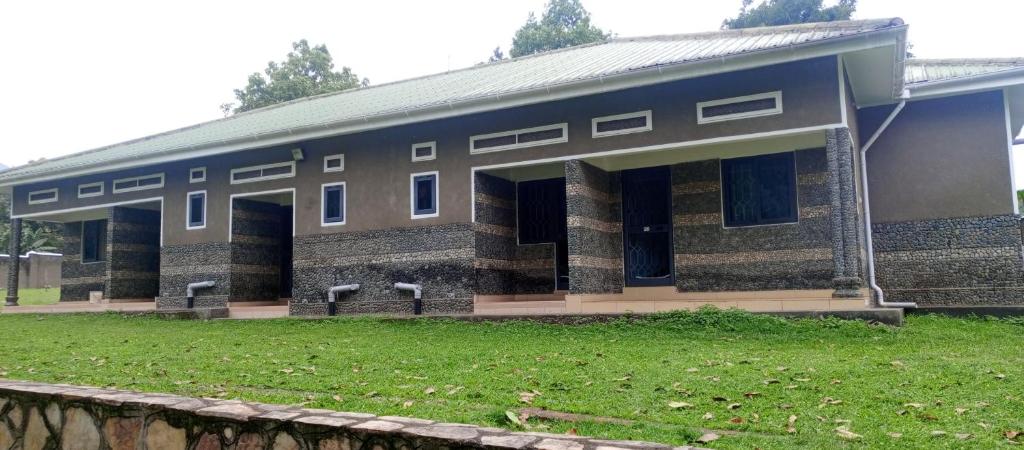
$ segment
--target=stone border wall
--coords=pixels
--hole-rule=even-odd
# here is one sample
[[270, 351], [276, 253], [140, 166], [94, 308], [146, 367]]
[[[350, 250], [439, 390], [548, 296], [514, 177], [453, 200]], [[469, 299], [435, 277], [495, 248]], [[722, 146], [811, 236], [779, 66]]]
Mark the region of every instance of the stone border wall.
[[722, 224], [722, 198], [719, 160], [715, 159], [672, 165], [675, 264], [677, 289], [683, 292], [794, 289], [831, 289], [836, 271], [833, 257], [832, 189], [828, 188], [829, 166], [825, 148], [795, 151], [799, 215], [799, 223], [735, 228], [724, 228]]
[[887, 301], [900, 302], [916, 302], [920, 305], [997, 305], [1020, 304], [1024, 301], [1024, 257], [1020, 216], [1012, 215], [954, 218], [872, 224], [874, 242], [877, 281], [886, 294]]
[[400, 417], [380, 417], [369, 414], [342, 412], [225, 400], [201, 399], [159, 394], [148, 394], [92, 388], [0, 380], [0, 449], [131, 449], [346, 450], [451, 449], [456, 448], [566, 450], [672, 450], [668, 445], [630, 441], [608, 441], [568, 435], [511, 432], [507, 430]]
[[[24, 255], [19, 256], [19, 284], [19, 288], [60, 288], [61, 282], [61, 269], [63, 258], [63, 254], [30, 251]], [[7, 285], [7, 277], [11, 256], [4, 254], [0, 254], [0, 289], [5, 289]]]

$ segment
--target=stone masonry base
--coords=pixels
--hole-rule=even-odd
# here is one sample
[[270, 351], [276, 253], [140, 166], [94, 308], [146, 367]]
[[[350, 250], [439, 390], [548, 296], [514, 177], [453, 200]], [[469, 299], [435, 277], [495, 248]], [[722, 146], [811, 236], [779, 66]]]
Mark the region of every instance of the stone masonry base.
[[669, 445], [630, 441], [610, 441], [567, 435], [510, 432], [506, 430], [401, 417], [379, 417], [371, 414], [342, 412], [225, 400], [203, 399], [91, 388], [3, 380], [0, 387], [0, 449], [192, 449], [371, 450], [476, 448], [481, 449], [610, 450], [673, 449]]

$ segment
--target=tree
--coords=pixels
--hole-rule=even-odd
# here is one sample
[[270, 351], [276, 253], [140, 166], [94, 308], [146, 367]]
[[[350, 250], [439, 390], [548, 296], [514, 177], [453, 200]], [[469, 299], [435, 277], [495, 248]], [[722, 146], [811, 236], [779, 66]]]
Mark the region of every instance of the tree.
[[550, 0], [540, 20], [531, 12], [528, 17], [527, 22], [515, 33], [512, 46], [509, 53], [511, 57], [518, 57], [561, 48], [585, 44], [605, 40], [611, 35], [590, 23], [590, 15], [578, 0]]
[[[63, 246], [63, 239], [60, 225], [46, 222], [23, 221], [21, 243], [19, 255], [29, 251], [60, 251]], [[10, 249], [10, 197], [6, 195], [0, 195], [0, 253], [8, 253]]]
[[505, 59], [505, 55], [502, 51], [500, 45], [493, 50], [492, 54], [488, 59], [487, 63], [491, 63], [503, 60]]
[[752, 7], [754, 0], [743, 0], [742, 7], [738, 16], [732, 19], [723, 20], [722, 29], [735, 29], [817, 22], [826, 22], [840, 20], [849, 20], [856, 9], [857, 0], [840, 0], [837, 4], [830, 7], [824, 7], [823, 0], [765, 0], [756, 7]]
[[221, 109], [227, 116], [229, 112], [238, 113], [300, 98], [369, 85], [368, 79], [361, 79], [348, 67], [342, 67], [341, 71], [335, 71], [332, 57], [325, 45], [310, 46], [306, 39], [292, 43], [293, 51], [288, 53], [286, 60], [279, 63], [270, 61], [263, 74], [257, 72], [250, 75], [246, 86], [242, 89], [235, 89], [234, 94], [239, 103], [236, 108], [233, 103], [222, 104]]

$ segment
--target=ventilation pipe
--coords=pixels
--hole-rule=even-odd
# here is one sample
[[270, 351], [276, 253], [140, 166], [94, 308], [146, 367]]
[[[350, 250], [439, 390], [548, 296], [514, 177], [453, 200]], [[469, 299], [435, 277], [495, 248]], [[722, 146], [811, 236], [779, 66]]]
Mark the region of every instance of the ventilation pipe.
[[414, 299], [414, 315], [422, 315], [422, 287], [420, 284], [400, 283], [395, 283], [394, 287], [399, 290], [413, 291]]
[[328, 315], [332, 316], [336, 316], [336, 301], [338, 293], [350, 292], [358, 290], [361, 286], [358, 284], [349, 284], [345, 285], [335, 286], [328, 289]]
[[901, 112], [910, 96], [909, 91], [905, 90], [901, 96], [898, 104], [876, 131], [860, 150], [861, 182], [863, 188], [865, 235], [869, 286], [876, 295], [879, 306], [891, 308], [916, 308], [918, 304], [911, 302], [887, 302], [881, 288], [877, 285], [873, 246], [872, 227], [870, 212], [870, 201], [867, 172], [866, 154], [868, 150]]
[[190, 309], [194, 308], [195, 292], [196, 290], [201, 289], [211, 288], [215, 286], [215, 281], [204, 281], [202, 282], [197, 282], [188, 284], [186, 292], [187, 299], [187, 303], [186, 307]]

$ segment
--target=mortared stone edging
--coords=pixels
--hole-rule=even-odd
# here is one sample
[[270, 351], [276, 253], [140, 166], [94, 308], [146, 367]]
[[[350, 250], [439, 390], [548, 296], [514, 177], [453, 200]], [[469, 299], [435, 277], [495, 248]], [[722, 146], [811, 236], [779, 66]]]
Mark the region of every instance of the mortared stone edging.
[[649, 442], [604, 440], [579, 436], [524, 432], [426, 420], [238, 401], [135, 392], [69, 385], [0, 380], [0, 450], [18, 448], [33, 449], [132, 450], [136, 449], [199, 450], [231, 449], [242, 450], [403, 450], [472, 448], [477, 449], [595, 450], [697, 450], [693, 447], [679, 447]]

